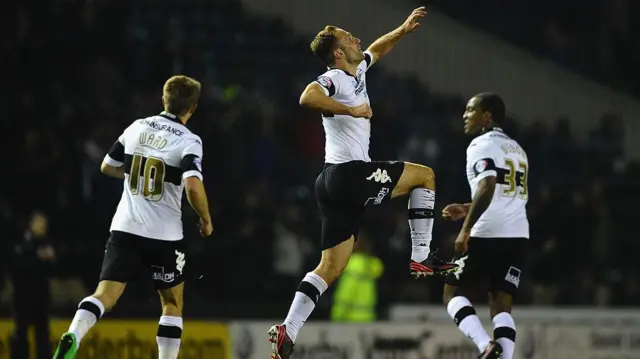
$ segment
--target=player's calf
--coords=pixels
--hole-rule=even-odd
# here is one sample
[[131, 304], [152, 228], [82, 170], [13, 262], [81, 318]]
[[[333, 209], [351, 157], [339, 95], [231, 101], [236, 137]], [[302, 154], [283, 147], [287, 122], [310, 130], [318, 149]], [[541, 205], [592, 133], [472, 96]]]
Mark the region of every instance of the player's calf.
[[62, 335], [57, 348], [52, 359], [72, 359], [76, 356], [81, 340], [103, 315], [106, 309], [104, 304], [100, 300], [94, 296], [89, 296], [80, 302], [71, 324], [67, 332]]
[[107, 309], [99, 299], [93, 296], [91, 296], [82, 300], [79, 304], [78, 308], [70, 326], [68, 332], [74, 334], [78, 347], [82, 339], [104, 314]]
[[101, 281], [93, 295], [86, 298], [81, 301], [67, 332], [63, 334], [60, 341], [53, 358], [56, 359], [74, 359], [82, 339], [104, 314], [104, 313], [112, 308], [123, 293], [126, 284], [112, 281]]
[[502, 349], [492, 341], [490, 336], [485, 330], [482, 325], [471, 302], [465, 297], [456, 294], [457, 287], [449, 285], [445, 285], [444, 295], [443, 300], [448, 313], [463, 334], [471, 339], [476, 345], [480, 353], [480, 358], [490, 359], [491, 358], [497, 359], [502, 352]]
[[435, 192], [435, 172], [430, 168], [422, 165], [406, 162], [401, 176], [392, 193], [392, 198], [409, 194], [408, 216], [411, 233], [412, 249], [410, 268], [411, 274], [417, 277], [437, 274], [438, 275], [446, 274], [454, 270], [458, 265], [440, 260], [431, 253], [430, 248], [434, 220]]
[[115, 305], [124, 292], [126, 285], [127, 284], [119, 282], [108, 280], [103, 280], [99, 282], [96, 290], [92, 296], [98, 300], [103, 304], [106, 311], [110, 311]]
[[158, 347], [158, 359], [177, 359], [180, 348], [182, 331], [183, 331], [183, 318], [176, 316], [170, 316], [162, 315], [159, 322], [156, 339]]
[[57, 348], [52, 359], [75, 359], [81, 340], [97, 322], [105, 312], [105, 307], [99, 300], [92, 296], [82, 299], [79, 305], [78, 309], [67, 332], [62, 335]]
[[300, 329], [312, 312], [319, 298], [326, 290], [339, 276], [347, 265], [350, 256], [353, 250], [354, 242], [354, 237], [350, 239], [323, 251], [320, 263], [314, 271], [306, 275], [298, 287], [295, 297], [289, 312], [283, 324], [286, 325], [287, 333], [294, 343]]
[[489, 299], [489, 303], [491, 312], [493, 328], [494, 340], [501, 345], [503, 352], [503, 359], [512, 359], [515, 351], [516, 330], [515, 321], [511, 315], [512, 297], [510, 294], [499, 291], [490, 294]]
[[299, 331], [313, 311], [320, 297], [328, 288], [340, 275], [346, 266], [348, 262], [354, 246], [354, 239], [353, 236], [333, 247], [323, 251], [320, 263], [314, 271], [306, 274], [296, 291], [294, 299], [287, 316], [282, 325], [276, 325], [269, 329], [268, 333], [272, 344], [272, 358], [283, 359], [288, 359], [292, 352], [295, 340]]
[[434, 217], [435, 195], [435, 173], [431, 168], [413, 163], [405, 163], [403, 172], [397, 184], [392, 193], [392, 197], [402, 196], [409, 194], [408, 216], [411, 233], [412, 248], [411, 261], [419, 263], [424, 261], [429, 257]]
[[159, 359], [176, 359], [179, 353], [181, 342], [181, 337], [183, 329], [183, 320], [182, 316], [183, 304], [183, 298], [184, 282], [173, 287], [157, 290], [160, 296], [162, 308], [162, 315], [159, 321], [156, 340], [158, 347]]
[[317, 275], [324, 280], [327, 285], [330, 285], [337, 280], [347, 266], [350, 257], [353, 250], [354, 240], [352, 237], [351, 239], [335, 247], [326, 250], [322, 252], [321, 260], [318, 266], [314, 269], [313, 274]]

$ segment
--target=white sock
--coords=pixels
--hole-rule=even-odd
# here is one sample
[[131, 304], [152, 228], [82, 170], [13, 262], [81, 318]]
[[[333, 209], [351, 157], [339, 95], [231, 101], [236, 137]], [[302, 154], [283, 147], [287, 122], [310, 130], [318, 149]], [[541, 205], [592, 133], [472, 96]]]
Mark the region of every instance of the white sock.
[[434, 219], [435, 191], [430, 189], [421, 188], [417, 188], [411, 191], [408, 208], [409, 208], [409, 224], [411, 233], [412, 247], [411, 259], [416, 262], [421, 262], [428, 258], [430, 251], [430, 244], [432, 237], [432, 231]]
[[498, 314], [493, 318], [494, 338], [503, 348], [503, 354], [502, 359], [513, 359], [515, 348], [516, 327], [515, 322], [511, 315], [507, 312], [503, 312]]
[[183, 328], [183, 320], [181, 317], [171, 316], [161, 316], [156, 339], [158, 347], [158, 359], [177, 359], [178, 357], [181, 341], [181, 336]]
[[446, 308], [449, 314], [454, 320], [459, 329], [477, 345], [479, 352], [483, 352], [489, 344], [491, 340], [490, 336], [485, 330], [476, 314], [475, 310], [470, 302], [467, 298], [461, 296], [453, 297]]
[[89, 296], [81, 301], [68, 330], [70, 332], [74, 334], [76, 338], [76, 345], [79, 346], [82, 339], [97, 322], [105, 312], [105, 308], [102, 302], [96, 298]]
[[291, 340], [295, 342], [298, 332], [313, 311], [319, 298], [328, 287], [327, 283], [319, 276], [314, 273], [307, 273], [303, 280], [300, 284], [298, 288], [288, 314], [283, 323], [286, 327], [286, 330]]

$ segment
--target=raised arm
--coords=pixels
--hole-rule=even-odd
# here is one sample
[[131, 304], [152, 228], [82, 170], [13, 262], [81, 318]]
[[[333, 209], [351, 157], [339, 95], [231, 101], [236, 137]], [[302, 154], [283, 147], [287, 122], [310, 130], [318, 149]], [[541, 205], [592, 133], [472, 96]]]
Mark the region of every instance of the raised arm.
[[371, 53], [373, 57], [372, 62], [374, 63], [393, 49], [400, 39], [406, 35], [416, 30], [420, 27], [420, 20], [426, 16], [426, 7], [419, 7], [412, 12], [402, 25], [390, 32], [382, 36], [372, 43], [367, 50], [367, 51]]

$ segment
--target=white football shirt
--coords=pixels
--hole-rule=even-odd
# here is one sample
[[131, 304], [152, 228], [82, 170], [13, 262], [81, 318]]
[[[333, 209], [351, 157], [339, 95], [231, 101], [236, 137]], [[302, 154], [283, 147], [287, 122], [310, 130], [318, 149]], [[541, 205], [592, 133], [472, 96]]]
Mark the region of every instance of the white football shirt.
[[[325, 163], [337, 164], [357, 160], [370, 162], [369, 151], [369, 146], [371, 127], [370, 119], [357, 118], [347, 115], [322, 114], [325, 137]], [[354, 107], [364, 104], [370, 104], [366, 86], [366, 72], [373, 64], [373, 57], [370, 52], [364, 51], [365, 59], [359, 64], [355, 77], [340, 69], [329, 69], [315, 81], [323, 88], [325, 94], [337, 102], [350, 107]]]
[[526, 207], [529, 194], [527, 184], [529, 165], [526, 153], [518, 143], [503, 133], [501, 129], [494, 129], [474, 139], [467, 149], [466, 172], [471, 191], [471, 197], [475, 196], [479, 181], [489, 176], [496, 176], [496, 186], [493, 198], [488, 208], [473, 227], [471, 231], [471, 237], [500, 238], [529, 238], [529, 223], [527, 218]]
[[194, 176], [202, 179], [201, 162], [203, 151], [201, 139], [184, 126], [177, 117], [166, 112], [136, 121], [127, 128], [114, 144], [104, 160], [110, 166], [125, 168], [124, 190], [112, 222], [110, 230], [121, 231], [144, 237], [160, 240], [174, 241], [183, 239], [183, 232], [181, 216], [182, 194], [184, 186], [183, 179]]

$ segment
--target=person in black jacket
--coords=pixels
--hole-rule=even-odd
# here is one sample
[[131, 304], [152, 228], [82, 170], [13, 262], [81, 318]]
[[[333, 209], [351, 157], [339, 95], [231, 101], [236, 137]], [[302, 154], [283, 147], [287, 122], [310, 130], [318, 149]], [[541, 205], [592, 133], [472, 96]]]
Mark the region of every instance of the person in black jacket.
[[22, 237], [15, 242], [12, 249], [11, 271], [14, 288], [15, 329], [14, 336], [14, 347], [12, 351], [12, 359], [26, 359], [30, 358], [27, 332], [29, 326], [34, 325], [35, 333], [37, 359], [51, 359], [51, 354], [49, 323], [49, 307], [50, 299], [49, 276], [56, 257], [54, 249], [48, 237], [48, 217], [42, 212], [36, 211], [31, 214], [27, 229]]

